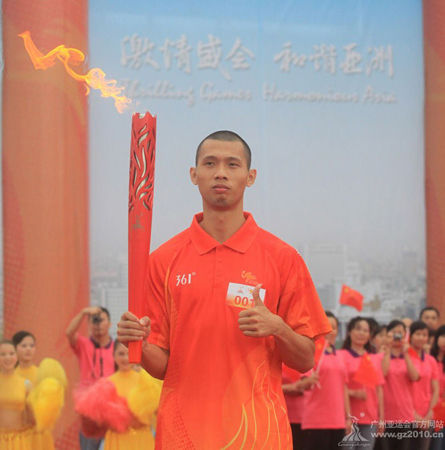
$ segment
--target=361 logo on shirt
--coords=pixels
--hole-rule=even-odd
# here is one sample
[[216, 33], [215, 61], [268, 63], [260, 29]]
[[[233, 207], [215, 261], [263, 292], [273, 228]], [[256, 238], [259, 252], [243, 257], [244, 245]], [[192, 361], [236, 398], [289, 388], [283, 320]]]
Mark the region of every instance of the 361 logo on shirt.
[[192, 281], [192, 279], [196, 274], [196, 272], [191, 272], [193, 273], [181, 274], [177, 274], [176, 277], [176, 286], [181, 286], [190, 285]]

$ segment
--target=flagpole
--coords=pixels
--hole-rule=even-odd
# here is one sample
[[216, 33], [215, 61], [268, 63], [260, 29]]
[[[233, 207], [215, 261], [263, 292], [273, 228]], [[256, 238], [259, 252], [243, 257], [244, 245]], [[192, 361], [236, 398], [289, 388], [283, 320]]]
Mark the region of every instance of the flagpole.
[[320, 368], [324, 358], [326, 349], [327, 349], [328, 341], [325, 337], [325, 340], [322, 352], [320, 356], [320, 358], [317, 366], [315, 370], [315, 372], [318, 376], [320, 369]]

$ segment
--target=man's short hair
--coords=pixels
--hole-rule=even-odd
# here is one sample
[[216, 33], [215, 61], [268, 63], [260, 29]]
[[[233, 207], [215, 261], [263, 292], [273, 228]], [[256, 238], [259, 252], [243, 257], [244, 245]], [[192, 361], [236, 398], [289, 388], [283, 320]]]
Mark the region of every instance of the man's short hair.
[[243, 138], [236, 133], [232, 131], [226, 130], [220, 130], [210, 134], [201, 141], [197, 148], [196, 153], [195, 160], [195, 164], [197, 167], [200, 150], [203, 144], [206, 140], [214, 140], [230, 142], [235, 142], [237, 141], [242, 143], [246, 155], [247, 165], [248, 169], [250, 169], [251, 163], [251, 150], [249, 146]]
[[[110, 313], [108, 309], [104, 307], [100, 306], [97, 308], [99, 308], [101, 312], [99, 313], [98, 314], [102, 313], [102, 312], [105, 313], [109, 321], [111, 320]], [[90, 316], [90, 320], [91, 320], [93, 316]]]
[[419, 318], [420, 320], [424, 312], [429, 311], [433, 311], [438, 315], [436, 316], [440, 317], [440, 313], [438, 309], [436, 307], [432, 306], [426, 306], [421, 310], [419, 316]]

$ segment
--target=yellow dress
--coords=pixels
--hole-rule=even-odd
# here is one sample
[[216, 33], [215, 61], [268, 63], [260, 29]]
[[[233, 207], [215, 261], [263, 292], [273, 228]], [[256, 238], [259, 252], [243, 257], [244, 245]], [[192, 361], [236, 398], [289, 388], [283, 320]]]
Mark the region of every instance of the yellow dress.
[[16, 373], [26, 379], [30, 381], [33, 386], [35, 386], [37, 378], [38, 367], [36, 365], [32, 365], [26, 368], [23, 368], [19, 366], [16, 367], [15, 372]]
[[[14, 410], [25, 414], [27, 390], [26, 385], [26, 380], [16, 373], [10, 374], [6, 374], [0, 373], [0, 409], [7, 410]], [[34, 450], [32, 443], [33, 429], [29, 426], [28, 428], [25, 424], [19, 430], [12, 430], [2, 429], [0, 423], [0, 450]]]
[[[37, 430], [35, 426], [33, 429], [34, 432], [32, 438], [32, 448], [36, 450], [54, 450], [54, 445], [53, 438], [50, 430]], [[18, 365], [15, 370], [15, 373], [30, 381], [31, 385], [35, 387], [37, 383], [38, 368], [36, 365], [32, 365], [24, 369]]]
[[142, 420], [144, 424], [140, 427], [134, 428], [129, 428], [125, 433], [119, 433], [110, 429], [106, 432], [104, 450], [125, 450], [129, 449], [148, 450], [154, 449], [154, 438], [151, 427], [154, 418], [154, 414], [145, 414], [145, 420], [131, 407], [135, 403], [131, 398], [135, 393], [135, 387], [141, 384], [141, 382], [152, 384], [154, 391], [152, 397], [151, 411], [155, 411], [159, 402], [159, 397], [161, 389], [161, 382], [153, 378], [142, 369], [139, 373], [133, 370], [127, 371], [119, 371], [109, 377], [115, 386], [119, 396], [126, 398], [133, 413]]

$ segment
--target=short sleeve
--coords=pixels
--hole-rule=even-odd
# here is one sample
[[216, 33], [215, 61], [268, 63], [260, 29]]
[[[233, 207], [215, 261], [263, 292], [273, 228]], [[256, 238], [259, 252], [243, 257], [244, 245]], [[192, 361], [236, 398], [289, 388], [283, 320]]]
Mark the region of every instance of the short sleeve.
[[293, 383], [301, 379], [302, 375], [301, 373], [287, 366], [283, 363], [282, 366], [282, 382], [287, 384], [288, 383]]
[[347, 361], [345, 357], [345, 352], [336, 350], [336, 359], [338, 362], [341, 369], [344, 384], [348, 384], [350, 381], [350, 376], [349, 369]]
[[169, 351], [170, 345], [170, 324], [166, 298], [167, 290], [167, 271], [162, 270], [162, 264], [155, 254], [149, 258], [149, 267], [146, 280], [146, 302], [145, 307], [146, 315], [150, 318], [151, 324], [151, 330], [147, 341]]
[[374, 354], [370, 356], [376, 370], [378, 379], [377, 384], [378, 385], [384, 385], [385, 383], [385, 377], [384, 377], [381, 363], [381, 359], [378, 355]]
[[75, 341], [74, 345], [69, 344], [76, 355], [77, 356], [79, 356], [81, 352], [81, 349], [85, 347], [86, 343], [89, 340], [84, 336], [83, 336], [78, 333], [76, 333], [75, 336]]
[[436, 360], [434, 358], [430, 356], [429, 360], [430, 362], [432, 379], [437, 380], [439, 380], [439, 367]]
[[297, 333], [312, 338], [326, 334], [331, 331], [331, 327], [321, 303], [308, 270], [301, 256], [294, 250], [286, 254], [282, 265], [285, 270], [286, 279], [284, 279], [278, 306], [277, 312], [290, 327]]

